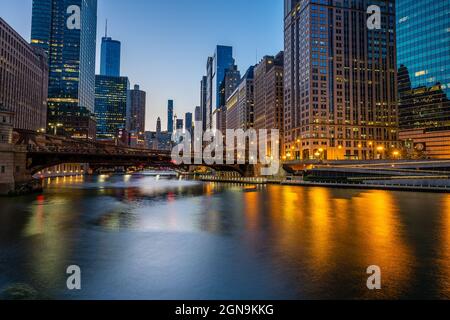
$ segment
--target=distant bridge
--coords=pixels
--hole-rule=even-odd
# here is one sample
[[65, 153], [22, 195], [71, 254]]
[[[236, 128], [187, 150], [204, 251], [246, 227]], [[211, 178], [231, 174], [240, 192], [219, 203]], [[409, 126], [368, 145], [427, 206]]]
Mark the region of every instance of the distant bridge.
[[[18, 186], [33, 182], [33, 175], [46, 169], [58, 165], [68, 163], [86, 163], [95, 171], [101, 168], [122, 167], [136, 167], [141, 168], [148, 167], [181, 169], [187, 171], [191, 165], [178, 165], [172, 160], [170, 151], [141, 149], [125, 147], [90, 141], [51, 135], [24, 130], [14, 130], [14, 145], [2, 145], [2, 153], [11, 159], [14, 171], [9, 182], [2, 186], [0, 193], [7, 193]], [[210, 165], [203, 163], [195, 164], [191, 166], [205, 166], [217, 171], [234, 171], [243, 176], [254, 176], [254, 167], [248, 164], [238, 165]]]

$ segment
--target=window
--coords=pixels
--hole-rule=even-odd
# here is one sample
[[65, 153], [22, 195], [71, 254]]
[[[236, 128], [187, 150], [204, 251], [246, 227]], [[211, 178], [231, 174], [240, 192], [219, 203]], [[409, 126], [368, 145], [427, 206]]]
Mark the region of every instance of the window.
[[5, 166], [1, 166], [0, 171], [0, 173], [4, 174], [6, 169], [6, 167]]

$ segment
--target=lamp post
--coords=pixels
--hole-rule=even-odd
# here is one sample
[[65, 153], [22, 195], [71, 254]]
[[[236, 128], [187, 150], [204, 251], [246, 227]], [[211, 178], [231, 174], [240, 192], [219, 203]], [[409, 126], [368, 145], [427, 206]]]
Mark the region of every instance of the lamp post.
[[378, 146], [377, 149], [378, 154], [380, 154], [380, 160], [384, 159], [383, 158], [383, 154], [385, 149], [383, 146]]

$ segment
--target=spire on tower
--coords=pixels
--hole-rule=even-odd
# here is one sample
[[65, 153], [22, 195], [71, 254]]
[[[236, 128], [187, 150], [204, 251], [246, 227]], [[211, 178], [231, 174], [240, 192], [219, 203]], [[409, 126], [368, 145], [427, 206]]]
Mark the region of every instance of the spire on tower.
[[105, 39], [107, 37], [108, 27], [108, 21], [106, 18], [105, 32]]

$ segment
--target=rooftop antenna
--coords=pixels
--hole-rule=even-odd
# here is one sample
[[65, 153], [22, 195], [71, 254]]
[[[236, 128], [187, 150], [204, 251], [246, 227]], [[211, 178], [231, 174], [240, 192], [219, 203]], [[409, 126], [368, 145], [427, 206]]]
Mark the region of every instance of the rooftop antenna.
[[106, 19], [105, 32], [105, 37], [107, 37], [108, 27], [108, 19]]

